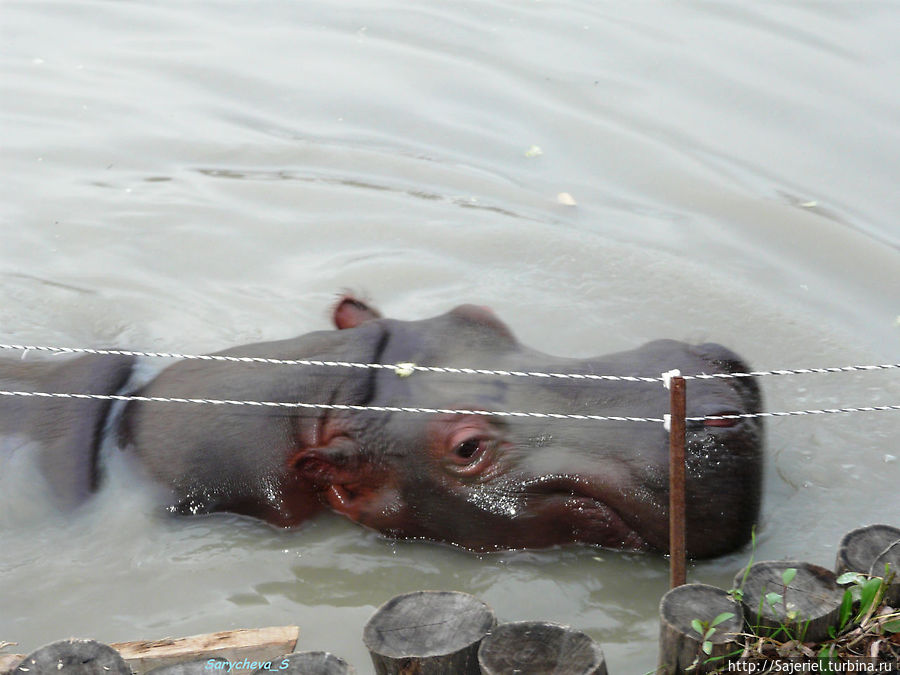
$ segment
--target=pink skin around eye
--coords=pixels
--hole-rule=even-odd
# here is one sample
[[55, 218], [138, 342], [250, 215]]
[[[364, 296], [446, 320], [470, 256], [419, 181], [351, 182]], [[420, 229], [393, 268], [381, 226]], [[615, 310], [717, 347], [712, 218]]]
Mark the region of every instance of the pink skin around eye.
[[491, 451], [497, 442], [488, 436], [484, 428], [466, 426], [453, 432], [448, 439], [446, 456], [450, 467], [454, 473], [465, 476], [473, 476], [482, 472], [493, 460]]

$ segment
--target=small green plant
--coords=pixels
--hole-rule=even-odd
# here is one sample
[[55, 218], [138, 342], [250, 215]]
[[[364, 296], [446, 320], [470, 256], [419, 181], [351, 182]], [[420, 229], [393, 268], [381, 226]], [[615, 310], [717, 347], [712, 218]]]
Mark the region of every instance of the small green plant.
[[728, 593], [736, 602], [740, 603], [743, 599], [743, 589], [749, 574], [750, 569], [754, 562], [756, 547], [755, 524], [751, 529], [751, 552], [749, 560], [744, 570], [744, 573], [739, 587], [730, 589]]
[[[883, 578], [857, 573], [846, 573], [837, 578], [838, 583], [847, 587], [841, 599], [836, 625], [828, 628], [829, 639], [816, 644], [806, 643], [805, 637], [809, 622], [801, 626], [796, 639], [784, 622], [776, 629], [768, 629], [762, 626], [751, 627], [753, 634], [747, 634], [744, 641], [745, 653], [764, 658], [807, 658], [817, 660], [819, 672], [834, 672], [835, 663], [848, 659], [877, 654], [889, 660], [898, 658], [896, 634], [900, 633], [900, 612], [885, 605], [885, 593], [895, 576], [886, 564]], [[795, 577], [789, 568], [782, 575], [783, 592], [763, 592], [759, 605], [759, 614], [767, 606], [774, 609], [776, 605], [784, 605], [787, 586]], [[797, 615], [785, 612], [786, 618], [795, 621]]]
[[702, 642], [701, 647], [702, 651], [708, 656], [712, 654], [713, 645], [711, 638], [716, 631], [716, 626], [732, 618], [736, 615], [731, 612], [724, 612], [716, 616], [711, 622], [706, 622], [695, 619], [690, 623], [692, 627], [701, 637]]
[[[900, 609], [886, 606], [885, 595], [897, 575], [886, 563], [882, 577], [851, 572], [838, 576], [837, 583], [847, 587], [842, 597], [836, 625], [828, 628], [829, 639], [818, 642], [805, 642], [811, 621], [798, 622], [799, 614], [795, 609], [789, 609], [786, 599], [788, 586], [796, 579], [797, 569], [788, 567], [781, 574], [781, 587], [771, 591], [763, 587], [757, 610], [758, 623], [749, 627], [750, 632], [734, 636], [740, 647], [732, 654], [719, 657], [710, 657], [715, 626], [726, 620], [719, 617], [708, 623], [696, 620], [690, 625], [702, 638], [700, 654], [686, 671], [694, 671], [699, 665], [727, 659], [740, 655], [767, 660], [787, 658], [818, 661], [818, 672], [838, 672], [839, 662], [859, 657], [878, 658], [893, 663], [900, 661]], [[755, 529], [751, 534], [751, 554], [737, 588], [733, 588], [727, 592], [736, 601], [743, 602], [744, 590], [756, 552]], [[776, 628], [763, 625], [762, 615], [766, 607], [784, 618]]]
[[787, 588], [796, 576], [797, 568], [786, 568], [782, 574], [782, 585], [783, 583], [782, 593], [769, 592], [764, 595], [765, 602], [774, 610], [776, 604], [782, 604], [785, 608], [785, 613], [788, 619], [793, 620], [796, 618], [796, 611], [787, 611], [784, 598], [787, 592]]
[[829, 635], [832, 639], [836, 639], [836, 634], [842, 633], [846, 628], [851, 618], [853, 605], [853, 593], [848, 589], [843, 595], [841, 605], [839, 611], [839, 622], [836, 631], [834, 626], [829, 626], [828, 631]]
[[[779, 603], [783, 604], [787, 588], [797, 575], [797, 568], [787, 568], [782, 573], [782, 593], [772, 592], [762, 594], [756, 616], [762, 617], [764, 605], [768, 605], [772, 610]], [[751, 553], [749, 561], [745, 567], [739, 588], [731, 588], [728, 593], [736, 602], [743, 602], [743, 589], [749, 575], [750, 569], [754, 563], [756, 547], [755, 525], [751, 530]], [[774, 633], [768, 637], [773, 639], [783, 632], [788, 640], [792, 639], [787, 626], [782, 623]], [[785, 605], [785, 615], [791, 621], [795, 621], [798, 617], [796, 610], [788, 611]], [[804, 638], [810, 622], [808, 620], [801, 629], [800, 640]], [[751, 628], [757, 635], [764, 628], [758, 624]]]
[[727, 659], [740, 654], [742, 650], [739, 649], [732, 653], [716, 657], [711, 657], [713, 649], [713, 643], [711, 639], [716, 631], [716, 627], [724, 622], [734, 618], [735, 614], [731, 612], [723, 612], [708, 622], [697, 619], [692, 620], [691, 625], [694, 630], [701, 636], [701, 653], [707, 655], [705, 659], [700, 653], [688, 667], [684, 668], [686, 672], [694, 671], [701, 662], [705, 665], [710, 663]]
[[[884, 593], [891, 583], [895, 575], [886, 563], [884, 578], [865, 575], [855, 572], [848, 572], [841, 575], [836, 579], [839, 585], [851, 584], [844, 593], [839, 613], [839, 621], [837, 629], [829, 627], [829, 636], [834, 639], [846, 630], [851, 623], [866, 626], [884, 599]], [[897, 622], [889, 621], [882, 625], [886, 632], [898, 632], [892, 629]], [[853, 616], [853, 607], [854, 603], [858, 603], [858, 610]]]
[[[785, 599], [788, 587], [795, 578], [797, 573], [797, 568], [787, 568], [782, 573], [782, 592], [764, 592], [760, 599], [757, 614], [761, 621], [763, 614], [763, 610], [766, 605], [777, 615], [776, 605], [781, 604], [784, 608], [784, 616], [791, 623], [797, 622], [800, 614], [794, 609], [788, 609]], [[780, 621], [778, 627], [767, 636], [773, 640], [783, 633], [787, 641], [804, 642], [811, 621], [808, 620], [800, 625], [800, 631], [796, 636], [792, 635], [789, 626]], [[765, 628], [761, 623], [751, 627], [755, 634], [760, 634]]]

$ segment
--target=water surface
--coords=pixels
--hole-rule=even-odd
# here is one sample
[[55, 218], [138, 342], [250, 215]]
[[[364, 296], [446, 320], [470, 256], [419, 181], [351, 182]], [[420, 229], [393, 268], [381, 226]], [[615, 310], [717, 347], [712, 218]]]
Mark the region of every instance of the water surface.
[[[658, 337], [727, 343], [760, 369], [900, 361], [900, 190], [899, 7], [886, 3], [673, 3], [519, 2], [129, 2], [27, 0], [3, 4], [0, 217], [0, 337], [9, 342], [196, 352], [327, 328], [327, 308], [342, 287], [366, 292], [388, 316], [406, 319], [429, 317], [466, 301], [492, 306], [526, 344], [550, 353], [583, 357], [628, 348]], [[376, 607], [397, 593], [425, 588], [468, 590], [491, 604], [502, 620], [545, 619], [573, 625], [601, 641], [612, 673], [644, 673], [655, 666], [656, 608], [668, 578], [664, 559], [583, 548], [479, 556], [424, 542], [393, 542], [327, 515], [292, 533], [237, 517], [161, 518], [113, 457], [107, 485], [87, 507], [67, 517], [46, 509], [21, 455], [6, 452], [0, 484], [0, 639], [17, 641], [22, 652], [71, 634], [116, 641], [265, 625], [298, 624], [301, 649], [330, 649], [370, 673], [361, 628]], [[830, 567], [842, 532], [870, 522], [898, 522], [900, 412], [780, 419], [769, 424], [766, 487], [757, 558], [801, 558]], [[770, 411], [900, 403], [897, 372], [767, 378], [763, 383]], [[727, 586], [750, 551], [691, 566], [690, 579]], [[558, 203], [565, 191], [578, 205]]]

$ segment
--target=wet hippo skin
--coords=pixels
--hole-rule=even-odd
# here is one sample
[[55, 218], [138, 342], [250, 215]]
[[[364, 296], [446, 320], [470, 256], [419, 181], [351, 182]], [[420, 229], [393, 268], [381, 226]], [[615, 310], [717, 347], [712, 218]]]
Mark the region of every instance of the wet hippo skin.
[[[668, 550], [668, 434], [659, 423], [496, 417], [468, 414], [216, 406], [130, 401], [117, 429], [122, 450], [136, 458], [146, 476], [166, 489], [168, 508], [183, 515], [227, 511], [258, 517], [279, 526], [295, 526], [321, 511], [329, 509], [388, 536], [443, 541], [477, 551], [542, 547], [579, 542], [620, 549]], [[166, 369], [135, 394], [153, 396], [501, 411], [532, 411], [613, 416], [662, 417], [668, 410], [668, 393], [661, 383], [628, 382], [416, 372], [402, 377], [393, 369], [366, 369], [183, 360]], [[748, 368], [733, 352], [713, 343], [692, 346], [672, 340], [657, 340], [630, 351], [589, 359], [558, 359], [525, 347], [491, 310], [469, 304], [428, 320], [389, 320], [360, 300], [346, 296], [334, 308], [335, 329], [227, 350], [222, 355], [394, 364], [655, 377], [676, 367], [685, 374], [741, 372]], [[721, 554], [745, 544], [757, 519], [761, 487], [763, 431], [760, 419], [689, 421], [687, 432], [687, 534], [689, 554], [698, 558]], [[45, 447], [40, 464], [66, 505], [80, 501], [97, 486], [97, 445], [110, 407], [103, 401], [19, 400], [0, 407], [0, 432], [28, 433]], [[119, 392], [131, 369], [131, 359], [87, 356], [57, 364], [0, 360], [0, 383], [48, 391]], [[753, 378], [689, 380], [688, 417], [759, 412], [761, 395]]]

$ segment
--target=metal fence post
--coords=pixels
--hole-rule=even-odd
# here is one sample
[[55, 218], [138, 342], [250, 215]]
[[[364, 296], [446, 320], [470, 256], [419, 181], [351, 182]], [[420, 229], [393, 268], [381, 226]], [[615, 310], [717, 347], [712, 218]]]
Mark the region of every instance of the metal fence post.
[[686, 403], [685, 380], [680, 376], [673, 376], [670, 380], [670, 402], [669, 443], [670, 455], [669, 468], [670, 472], [669, 481], [670, 496], [669, 501], [669, 518], [670, 584], [671, 588], [686, 584], [686, 550], [685, 517], [686, 502], [685, 493], [685, 427]]

